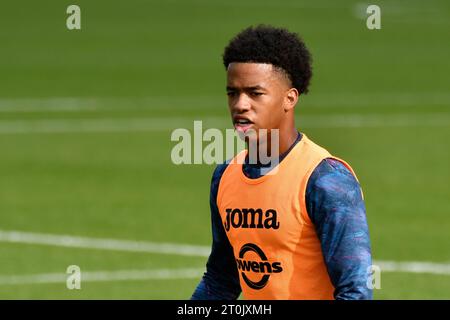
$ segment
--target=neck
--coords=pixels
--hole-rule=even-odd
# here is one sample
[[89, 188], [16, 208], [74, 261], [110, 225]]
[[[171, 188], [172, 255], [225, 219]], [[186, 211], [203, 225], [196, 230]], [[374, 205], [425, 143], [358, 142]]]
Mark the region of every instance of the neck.
[[[283, 154], [288, 151], [290, 147], [294, 144], [298, 136], [298, 131], [294, 126], [287, 128], [283, 129], [279, 129], [278, 134], [278, 147], [273, 152], [277, 154], [273, 155], [278, 158]], [[269, 131], [266, 138], [263, 140], [259, 140], [256, 146], [256, 151], [257, 163], [259, 164], [265, 161], [260, 161], [260, 152], [268, 157], [272, 158], [272, 145], [271, 146], [272, 137], [270, 131]], [[247, 149], [250, 149], [247, 142]]]
[[295, 127], [294, 125], [286, 130], [286, 132], [281, 132], [281, 128], [280, 130], [279, 145], [279, 155], [281, 155], [285, 153], [292, 146], [296, 140], [298, 136], [298, 131]]

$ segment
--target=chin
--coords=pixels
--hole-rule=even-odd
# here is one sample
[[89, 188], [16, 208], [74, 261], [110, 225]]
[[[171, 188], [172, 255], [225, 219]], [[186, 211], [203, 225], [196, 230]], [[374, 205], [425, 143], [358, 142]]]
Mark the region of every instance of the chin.
[[251, 142], [253, 143], [258, 141], [258, 129], [251, 128], [244, 132], [242, 131], [237, 131], [237, 133], [240, 138], [248, 143]]

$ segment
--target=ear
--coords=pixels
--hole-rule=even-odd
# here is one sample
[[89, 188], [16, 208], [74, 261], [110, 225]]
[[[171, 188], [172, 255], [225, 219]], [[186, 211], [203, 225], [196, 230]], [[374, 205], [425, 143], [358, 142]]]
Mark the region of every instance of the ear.
[[286, 93], [285, 97], [284, 110], [286, 112], [287, 112], [293, 109], [295, 106], [298, 100], [299, 94], [298, 90], [295, 88], [290, 88]]

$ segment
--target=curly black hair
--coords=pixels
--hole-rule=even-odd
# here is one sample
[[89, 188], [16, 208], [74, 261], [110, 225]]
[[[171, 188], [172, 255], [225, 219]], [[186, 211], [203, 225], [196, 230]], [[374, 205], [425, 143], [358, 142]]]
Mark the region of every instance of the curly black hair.
[[268, 63], [282, 70], [289, 78], [293, 86], [301, 93], [307, 93], [312, 75], [312, 60], [311, 55], [301, 38], [295, 33], [290, 32], [286, 29], [273, 27], [268, 25], [259, 25], [255, 27], [252, 26], [245, 29], [235, 36], [224, 50], [223, 61], [226, 69], [231, 62], [243, 62]]

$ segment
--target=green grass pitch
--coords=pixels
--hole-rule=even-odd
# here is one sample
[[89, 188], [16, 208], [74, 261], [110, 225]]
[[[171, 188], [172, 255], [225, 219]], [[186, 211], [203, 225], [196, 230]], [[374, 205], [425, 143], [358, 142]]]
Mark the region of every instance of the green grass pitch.
[[[211, 239], [208, 198], [210, 178], [214, 167], [209, 165], [176, 166], [170, 162], [170, 132], [177, 127], [192, 128], [194, 119], [225, 129], [229, 126], [225, 90], [225, 75], [221, 60], [222, 48], [235, 33], [252, 24], [265, 23], [283, 26], [300, 33], [313, 53], [314, 75], [310, 93], [297, 104], [298, 128], [331, 152], [349, 162], [355, 170], [364, 189], [374, 260], [450, 263], [450, 75], [450, 3], [446, 1], [380, 1], [382, 30], [368, 30], [361, 14], [362, 5], [355, 1], [240, 1], [236, 0], [148, 1], [76, 1], [81, 9], [81, 30], [66, 30], [66, 8], [72, 2], [45, 0], [25, 3], [11, 1], [2, 5], [0, 21], [0, 229], [29, 232], [209, 246]], [[64, 273], [68, 265], [77, 264], [84, 271], [102, 271], [203, 268], [207, 258], [163, 254], [60, 247], [0, 241], [0, 278], [37, 274]], [[83, 282], [81, 290], [68, 290], [64, 283], [0, 284], [0, 299], [92, 299], [188, 299], [200, 279], [172, 279]], [[382, 288], [375, 291], [375, 299], [450, 299], [450, 275], [400, 272], [382, 272]]]

